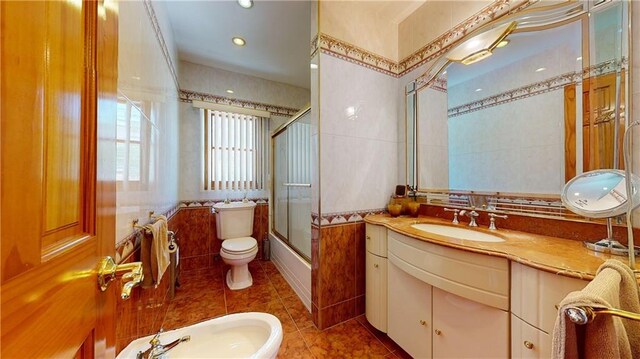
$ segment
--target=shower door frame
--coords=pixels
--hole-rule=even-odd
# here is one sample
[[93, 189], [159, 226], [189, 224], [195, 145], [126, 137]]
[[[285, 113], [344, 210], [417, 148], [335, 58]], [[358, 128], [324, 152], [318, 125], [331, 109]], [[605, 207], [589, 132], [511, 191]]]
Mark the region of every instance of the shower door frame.
[[[307, 261], [309, 263], [311, 263], [311, 257], [303, 253], [291, 244], [288, 237], [289, 233], [285, 236], [281, 234], [276, 230], [275, 221], [276, 188], [277, 184], [275, 180], [276, 173], [276, 165], [275, 160], [276, 154], [275, 141], [276, 137], [286, 131], [290, 125], [294, 123], [304, 115], [311, 111], [311, 107], [309, 106], [301, 110], [293, 116], [286, 122], [274, 131], [271, 135], [270, 146], [271, 168], [272, 168], [270, 177], [271, 181], [271, 194], [272, 200], [270, 200], [270, 205], [272, 213], [270, 223], [271, 233], [284, 242], [292, 250]], [[290, 232], [289, 225], [289, 200], [287, 200], [287, 232]], [[309, 216], [309, 226], [311, 226], [311, 220]], [[288, 173], [288, 167], [287, 169], [287, 175]]]

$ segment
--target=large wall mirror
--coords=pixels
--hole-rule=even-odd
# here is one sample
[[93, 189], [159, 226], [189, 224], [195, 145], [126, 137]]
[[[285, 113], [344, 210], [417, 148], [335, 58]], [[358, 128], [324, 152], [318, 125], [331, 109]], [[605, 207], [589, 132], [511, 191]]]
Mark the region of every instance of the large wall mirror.
[[489, 196], [541, 198], [557, 204], [563, 185], [576, 175], [593, 169], [612, 168], [623, 169], [622, 150], [622, 137], [628, 118], [629, 48], [629, 3], [625, 1], [570, 1], [549, 6], [535, 5], [519, 13], [499, 19], [468, 35], [440, 57], [422, 77], [406, 86], [408, 183], [426, 194], [440, 193], [442, 198], [451, 199], [457, 194], [479, 193]]

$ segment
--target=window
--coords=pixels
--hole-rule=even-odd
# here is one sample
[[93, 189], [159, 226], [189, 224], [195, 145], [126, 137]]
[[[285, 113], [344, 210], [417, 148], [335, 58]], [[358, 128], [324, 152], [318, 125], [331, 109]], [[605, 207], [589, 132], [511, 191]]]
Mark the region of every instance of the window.
[[264, 118], [241, 114], [218, 111], [204, 110], [205, 151], [204, 156], [204, 190], [261, 190], [265, 188], [265, 176], [267, 163], [266, 158], [268, 138], [268, 120]]
[[140, 190], [145, 189], [149, 181], [149, 176], [153, 174], [154, 160], [155, 158], [153, 149], [155, 144], [155, 138], [153, 128], [153, 123], [143, 111], [144, 103], [140, 102], [133, 102], [126, 98], [119, 98], [117, 109], [116, 134], [116, 179], [118, 187], [123, 190]]

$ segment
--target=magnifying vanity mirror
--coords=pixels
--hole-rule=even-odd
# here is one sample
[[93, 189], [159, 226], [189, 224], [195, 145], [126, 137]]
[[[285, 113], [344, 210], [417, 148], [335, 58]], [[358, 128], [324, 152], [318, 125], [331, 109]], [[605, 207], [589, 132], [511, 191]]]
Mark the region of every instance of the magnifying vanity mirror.
[[[585, 217], [594, 218], [607, 218], [607, 237], [594, 243], [584, 242], [586, 247], [597, 251], [623, 255], [628, 255], [628, 248], [612, 238], [612, 217], [620, 216], [638, 207], [640, 203], [640, 177], [630, 173], [630, 186], [626, 183], [627, 179], [624, 171], [618, 170], [596, 170], [583, 173], [570, 180], [564, 187], [561, 195], [562, 201], [568, 209]], [[629, 197], [627, 190], [628, 186], [632, 190]], [[639, 253], [637, 246], [635, 253]]]
[[[581, 187], [585, 178], [614, 183], [619, 172], [586, 173], [603, 169], [624, 169], [622, 155], [622, 138], [629, 121], [629, 30], [629, 3], [625, 1], [567, 1], [558, 3], [541, 2], [515, 14], [498, 19], [468, 34], [435, 60], [424, 75], [406, 85], [407, 183], [430, 203], [451, 206], [470, 206], [479, 195], [488, 209], [509, 212], [570, 218], [572, 214], [562, 205], [561, 193], [565, 183], [578, 176], [571, 185]], [[604, 204], [604, 197], [593, 205]], [[616, 184], [624, 183], [624, 176]]]

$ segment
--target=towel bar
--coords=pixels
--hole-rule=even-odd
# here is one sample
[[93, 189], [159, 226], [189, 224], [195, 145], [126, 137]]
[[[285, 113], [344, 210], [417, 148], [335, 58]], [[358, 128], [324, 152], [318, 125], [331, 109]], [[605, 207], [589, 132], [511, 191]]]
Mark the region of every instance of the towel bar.
[[606, 314], [633, 320], [636, 321], [640, 321], [640, 314], [626, 311], [614, 308], [594, 308], [587, 306], [579, 306], [577, 307], [570, 307], [565, 309], [565, 313], [573, 323], [577, 324], [582, 325], [586, 324], [592, 321], [599, 314]]

